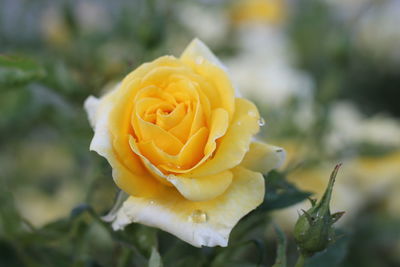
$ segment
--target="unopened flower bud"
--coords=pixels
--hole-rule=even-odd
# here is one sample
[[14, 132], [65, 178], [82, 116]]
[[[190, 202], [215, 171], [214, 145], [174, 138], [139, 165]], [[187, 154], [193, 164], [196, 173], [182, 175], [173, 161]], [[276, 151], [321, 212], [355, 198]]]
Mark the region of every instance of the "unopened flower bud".
[[310, 257], [315, 253], [324, 250], [331, 243], [334, 238], [334, 230], [332, 226], [334, 223], [340, 219], [344, 212], [338, 212], [331, 215], [329, 205], [336, 176], [341, 164], [337, 164], [332, 173], [328, 185], [321, 199], [317, 204], [317, 200], [310, 199], [312, 206], [309, 210], [306, 211], [302, 210], [302, 213], [296, 223], [294, 230], [294, 237], [301, 254], [306, 257]]

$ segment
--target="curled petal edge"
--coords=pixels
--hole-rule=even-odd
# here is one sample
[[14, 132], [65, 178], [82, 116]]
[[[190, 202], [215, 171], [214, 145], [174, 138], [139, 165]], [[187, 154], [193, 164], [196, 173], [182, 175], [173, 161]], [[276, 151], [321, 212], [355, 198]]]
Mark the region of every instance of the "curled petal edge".
[[[130, 197], [118, 211], [112, 223], [113, 230], [120, 230], [129, 224], [135, 222], [158, 228], [170, 233], [190, 244], [197, 247], [206, 246], [210, 247], [217, 246], [227, 247], [229, 235], [232, 229], [241, 218], [262, 203], [265, 191], [264, 184], [264, 180], [261, 174], [256, 172], [251, 171], [239, 166], [231, 170], [234, 176], [232, 183], [224, 194], [213, 200], [198, 202], [188, 201], [171, 189], [153, 198], [148, 198]], [[204, 211], [203, 221], [199, 222], [195, 222], [190, 219], [194, 211]]]

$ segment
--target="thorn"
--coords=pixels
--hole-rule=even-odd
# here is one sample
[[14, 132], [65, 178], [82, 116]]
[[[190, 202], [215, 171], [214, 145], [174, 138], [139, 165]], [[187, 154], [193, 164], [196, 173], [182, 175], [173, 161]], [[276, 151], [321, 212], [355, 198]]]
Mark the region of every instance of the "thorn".
[[317, 199], [309, 197], [308, 198], [308, 199], [310, 202], [313, 208], [316, 204], [317, 200]]

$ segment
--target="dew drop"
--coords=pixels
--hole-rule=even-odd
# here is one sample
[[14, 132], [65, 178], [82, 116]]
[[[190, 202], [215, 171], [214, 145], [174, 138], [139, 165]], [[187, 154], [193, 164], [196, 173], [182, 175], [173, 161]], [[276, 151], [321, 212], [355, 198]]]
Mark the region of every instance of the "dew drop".
[[207, 215], [204, 211], [197, 209], [198, 210], [194, 210], [191, 215], [190, 215], [188, 219], [190, 222], [197, 223], [203, 223], [207, 221], [208, 220], [208, 216]]
[[204, 58], [202, 56], [198, 56], [198, 58], [197, 56], [195, 60], [196, 64], [200, 64], [199, 65], [203, 63], [204, 62]]
[[260, 119], [258, 121], [259, 126], [264, 126], [265, 125], [265, 121], [261, 116]]
[[257, 113], [253, 111], [249, 111], [248, 114], [248, 115], [252, 117], [256, 117], [257, 115]]

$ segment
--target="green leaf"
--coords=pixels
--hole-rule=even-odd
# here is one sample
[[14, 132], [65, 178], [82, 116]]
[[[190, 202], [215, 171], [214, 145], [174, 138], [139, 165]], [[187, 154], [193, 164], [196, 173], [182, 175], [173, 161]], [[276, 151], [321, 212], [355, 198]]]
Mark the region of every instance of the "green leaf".
[[[241, 264], [243, 259], [245, 258], [250, 261], [246, 262], [255, 266], [261, 266], [265, 261], [265, 256], [266, 246], [263, 238], [258, 237], [247, 241], [233, 244], [231, 244], [227, 247], [216, 250], [215, 257], [211, 263], [210, 266], [214, 267], [233, 266], [233, 263]], [[226, 263], [229, 262], [229, 264]]]
[[281, 173], [277, 171], [272, 171], [265, 177], [266, 183], [266, 190], [265, 199], [263, 203], [259, 208], [263, 211], [268, 211], [285, 208], [291, 206], [308, 198], [312, 194], [309, 192], [305, 192], [300, 190], [294, 185], [286, 180], [286, 177]]
[[19, 234], [22, 230], [22, 220], [21, 216], [18, 212], [17, 208], [15, 205], [13, 196], [5, 180], [0, 180], [0, 236], [5, 237], [12, 238]]
[[21, 262], [21, 260], [15, 248], [12, 244], [11, 242], [1, 239], [0, 240], [0, 261], [2, 266], [23, 266], [23, 262]]
[[[204, 248], [200, 249], [196, 248], [168, 233], [163, 231], [158, 231], [159, 250], [163, 257], [163, 262], [165, 266], [169, 266], [180, 267], [189, 266], [194, 267], [199, 266], [203, 266], [203, 262], [206, 258], [205, 255], [208, 255], [210, 251], [210, 248]], [[212, 247], [211, 251], [214, 251]]]
[[79, 204], [79, 205], [73, 208], [70, 214], [70, 219], [74, 220], [77, 216], [78, 217], [83, 213], [90, 210], [91, 208], [89, 204], [83, 203], [84, 204]]
[[246, 216], [235, 226], [230, 235], [230, 239], [234, 242], [243, 242], [253, 238], [259, 237], [264, 232], [266, 227], [270, 220], [266, 213], [262, 212], [251, 212]]
[[136, 249], [138, 253], [147, 258], [151, 255], [153, 247], [158, 246], [157, 233], [157, 229], [143, 225], [134, 223], [125, 227], [124, 231], [118, 231], [114, 233], [115, 237], [119, 240], [131, 245]]
[[259, 264], [251, 263], [242, 261], [234, 262], [228, 261], [226, 262], [222, 265], [218, 266], [221, 267], [260, 267], [260, 265]]
[[163, 265], [161, 257], [156, 247], [153, 247], [151, 251], [151, 254], [148, 265], [150, 267], [162, 267]]
[[25, 84], [42, 78], [45, 76], [45, 72], [43, 68], [39, 65], [33, 61], [16, 57], [12, 57], [0, 55], [0, 87], [11, 87], [20, 86]]

